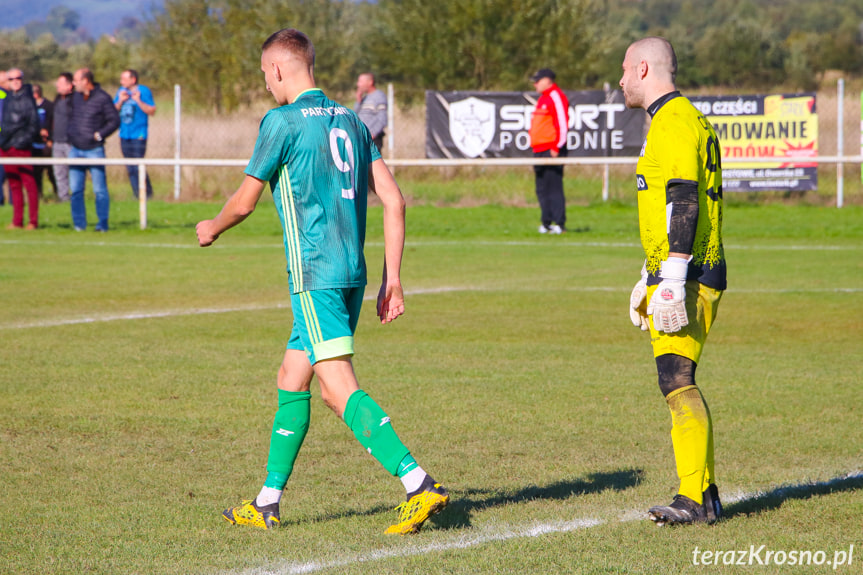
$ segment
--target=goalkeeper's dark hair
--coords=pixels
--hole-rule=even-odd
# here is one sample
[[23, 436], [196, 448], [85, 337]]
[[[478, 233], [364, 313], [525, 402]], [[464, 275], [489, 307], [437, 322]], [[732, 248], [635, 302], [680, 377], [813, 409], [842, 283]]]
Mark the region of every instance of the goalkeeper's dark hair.
[[262, 51], [266, 51], [270, 49], [280, 49], [295, 56], [305, 63], [309, 68], [314, 68], [315, 56], [315, 50], [312, 42], [307, 35], [300, 31], [292, 28], [286, 28], [274, 33], [262, 44]]
[[639, 50], [639, 54], [643, 54], [646, 52], [652, 55], [651, 59], [651, 63], [667, 69], [666, 71], [670, 74], [671, 82], [675, 82], [678, 69], [678, 61], [673, 47], [667, 39], [657, 36], [649, 36], [635, 42], [631, 45]]
[[670, 61], [670, 68], [671, 78], [672, 82], [676, 82], [676, 76], [678, 69], [678, 62], [677, 58], [676, 53], [671, 43], [667, 40], [663, 39], [667, 45], [667, 49], [669, 53]]

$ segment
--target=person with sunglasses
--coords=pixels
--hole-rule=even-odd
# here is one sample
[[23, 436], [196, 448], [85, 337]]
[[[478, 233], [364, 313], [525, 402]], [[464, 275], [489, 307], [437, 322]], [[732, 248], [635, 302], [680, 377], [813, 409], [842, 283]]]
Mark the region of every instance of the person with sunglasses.
[[[24, 83], [23, 72], [17, 68], [12, 68], [6, 72], [9, 88], [6, 92], [0, 124], [0, 155], [11, 158], [20, 157], [32, 157], [32, 145], [39, 137], [39, 117], [31, 86]], [[24, 229], [24, 190], [26, 188], [29, 220], [26, 228], [30, 230], [38, 228], [39, 197], [32, 165], [9, 164], [4, 167], [9, 184], [11, 202], [13, 206], [13, 219], [6, 229]]]

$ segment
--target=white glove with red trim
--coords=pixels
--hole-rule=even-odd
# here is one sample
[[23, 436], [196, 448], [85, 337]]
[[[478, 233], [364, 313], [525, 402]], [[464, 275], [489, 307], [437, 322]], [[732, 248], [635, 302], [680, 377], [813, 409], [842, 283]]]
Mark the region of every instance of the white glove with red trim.
[[648, 317], [646, 311], [647, 276], [646, 261], [641, 270], [641, 278], [635, 285], [631, 293], [629, 314], [632, 322], [635, 327], [639, 327], [643, 332], [649, 330]]
[[661, 263], [660, 281], [647, 306], [647, 314], [653, 316], [653, 324], [656, 330], [667, 333], [675, 333], [689, 324], [685, 304], [685, 284], [688, 267], [688, 260], [683, 258], [670, 257], [665, 261]]

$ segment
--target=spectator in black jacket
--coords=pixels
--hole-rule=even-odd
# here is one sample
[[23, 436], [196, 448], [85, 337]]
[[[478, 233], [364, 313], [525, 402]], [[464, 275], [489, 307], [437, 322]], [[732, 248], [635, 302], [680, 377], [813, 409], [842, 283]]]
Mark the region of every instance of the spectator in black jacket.
[[[9, 87], [7, 78], [7, 74], [5, 70], [0, 70], [0, 122], [2, 122], [2, 112]], [[5, 205], [4, 185], [5, 181], [5, 171], [4, 166], [0, 163], [0, 206]]]
[[[94, 82], [93, 74], [88, 68], [81, 68], [74, 73], [73, 82], [75, 88], [67, 132], [71, 146], [69, 158], [105, 158], [104, 140], [118, 129], [120, 122], [118, 113], [109, 94]], [[73, 224], [76, 231], [84, 231], [87, 226], [84, 192], [87, 169], [91, 173], [98, 222], [94, 230], [101, 232], [108, 231], [109, 208], [110, 202], [107, 186], [104, 164], [96, 164], [89, 166], [70, 166], [69, 175], [71, 196], [70, 203]]]
[[[32, 87], [33, 94], [37, 107], [40, 123], [40, 135], [32, 145], [33, 157], [50, 157], [52, 145], [53, 103], [45, 98], [40, 84], [34, 83]], [[55, 195], [57, 195], [57, 188], [51, 165], [34, 165], [34, 175], [40, 199], [44, 199], [43, 186], [43, 175], [47, 175]]]
[[[73, 74], [69, 72], [62, 72], [55, 81], [56, 95], [53, 105], [53, 120], [51, 132], [52, 142], [52, 158], [68, 158], [71, 148], [68, 137], [68, 124], [71, 113], [71, 103], [74, 91]], [[56, 187], [57, 196], [60, 201], [69, 201], [70, 197], [69, 184], [69, 164], [54, 164], [53, 171]]]
[[[13, 68], [7, 71], [7, 78], [9, 85], [0, 120], [0, 154], [6, 157], [32, 157], [31, 146], [39, 137], [39, 118], [32, 92], [31, 85], [23, 83], [23, 72], [19, 69]], [[5, 172], [9, 182], [10, 194], [13, 206], [13, 218], [7, 229], [23, 229], [24, 196], [22, 187], [26, 188], [29, 217], [28, 229], [36, 229], [38, 225], [39, 198], [32, 165], [6, 165]]]

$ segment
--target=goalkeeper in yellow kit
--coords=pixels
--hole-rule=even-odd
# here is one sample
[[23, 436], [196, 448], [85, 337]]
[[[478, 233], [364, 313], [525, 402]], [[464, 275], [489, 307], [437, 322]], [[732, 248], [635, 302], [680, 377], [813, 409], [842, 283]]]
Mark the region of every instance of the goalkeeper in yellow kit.
[[652, 120], [636, 167], [640, 233], [646, 257], [641, 279], [632, 291], [629, 311], [633, 324], [650, 333], [661, 388], [672, 415], [672, 440], [680, 486], [672, 504], [652, 507], [648, 513], [658, 525], [703, 522], [714, 523], [723, 512], [715, 482], [712, 423], [708, 407], [695, 381], [695, 372], [706, 337], [715, 318], [721, 296], [726, 287], [726, 267], [721, 235], [722, 211], [722, 184], [719, 142], [709, 121], [675, 89], [677, 62], [672, 45], [664, 38], [648, 37], [631, 44], [626, 53], [620, 83], [627, 107], [646, 109]]

